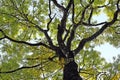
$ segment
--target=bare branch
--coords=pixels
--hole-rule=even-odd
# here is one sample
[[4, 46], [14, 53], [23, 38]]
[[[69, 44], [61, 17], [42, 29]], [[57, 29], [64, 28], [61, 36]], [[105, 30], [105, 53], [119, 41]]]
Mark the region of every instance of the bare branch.
[[88, 26], [97, 26], [102, 25], [108, 22], [103, 22], [95, 24], [90, 23], [82, 22], [83, 25]]
[[[56, 47], [54, 46], [52, 41], [50, 37], [47, 32], [49, 31], [47, 30], [42, 29], [39, 25], [38, 25], [34, 23], [27, 18], [27, 15], [26, 17], [26, 21], [32, 24], [40, 31], [44, 33], [45, 37], [46, 37], [48, 42], [49, 42], [50, 47], [55, 50]], [[49, 24], [50, 24], [50, 23], [49, 22]]]
[[72, 6], [73, 0], [70, 0], [68, 4], [63, 13], [63, 18], [62, 16], [61, 22], [58, 26], [57, 38], [58, 42], [59, 45], [62, 50], [63, 48], [65, 52], [67, 49], [68, 48], [64, 49], [66, 47], [64, 43], [64, 40], [62, 38], [64, 31], [66, 28], [66, 23], [68, 16], [68, 12], [71, 6]]
[[[21, 41], [17, 41], [7, 36], [5, 36], [6, 38], [14, 42], [26, 44], [32, 46], [36, 46], [41, 45], [46, 47], [49, 48], [51, 47], [52, 50], [56, 48], [53, 44], [51, 39], [47, 32], [49, 30], [45, 30], [40, 27], [40, 26], [35, 23], [34, 23], [30, 20], [29, 20], [27, 15], [24, 15], [24, 17], [21, 15], [23, 17], [24, 21], [29, 22], [27, 23], [33, 24], [35, 28], [36, 28], [41, 32], [43, 32], [49, 43], [50, 47], [40, 42], [35, 44], [32, 44], [27, 42]], [[18, 18], [17, 15], [6, 13], [2, 13], [2, 12], [0, 13], [5, 14], [16, 18], [20, 20], [22, 20]], [[49, 26], [49, 25], [55, 16], [54, 14], [53, 18], [50, 18], [52, 19], [48, 22], [47, 26]], [[23, 14], [22, 12], [21, 14]]]
[[57, 47], [55, 46], [54, 45], [51, 38], [50, 37], [47, 32], [46, 30], [44, 33], [46, 37], [48, 42], [49, 42], [50, 47], [54, 50], [56, 50]]
[[50, 19], [48, 23], [47, 24], [47, 31], [49, 31], [49, 26], [52, 21], [54, 18], [56, 14], [55, 13], [53, 17], [51, 17], [52, 12], [51, 11], [51, 0], [49, 0], [49, 17]]
[[[82, 13], [82, 16], [80, 20], [76, 25], [74, 22], [75, 21], [71, 21], [73, 22], [73, 27], [70, 33], [70, 36], [67, 41], [67, 45], [68, 49], [70, 49], [72, 40], [74, 39], [74, 37], [76, 29], [81, 23], [84, 18], [85, 13], [87, 8], [92, 4], [94, 0], [92, 0], [89, 5], [86, 6]], [[73, 9], [73, 13], [72, 20], [74, 16], [74, 11]], [[74, 8], [74, 3], [73, 6]]]
[[120, 0], [118, 0], [116, 6], [117, 4], [117, 9], [120, 9]]
[[65, 11], [65, 9], [62, 5], [58, 4], [59, 3], [55, 0], [52, 0], [55, 5], [60, 9], [63, 11]]
[[93, 14], [93, 9], [92, 7], [88, 20], [89, 25], [91, 23], [91, 19]]
[[74, 0], [73, 0], [72, 9], [72, 23], [74, 24], [75, 23], [74, 20], [75, 14], [74, 16], [75, 12], [75, 7], [74, 9], [75, 5], [74, 4]]
[[70, 0], [66, 8], [66, 10], [69, 10], [74, 1], [75, 0]]
[[[32, 66], [24, 66], [13, 70], [7, 71], [0, 71], [0, 74], [4, 74], [11, 73], [24, 69], [28, 69], [38, 67], [40, 67], [41, 70], [44, 66], [39, 66], [42, 64], [40, 63]], [[42, 62], [45, 63], [49, 61], [47, 61]]]
[[1, 31], [4, 37], [0, 38], [0, 40], [2, 40], [6, 38], [7, 39], [13, 42], [18, 43], [19, 43], [31, 46], [43, 46], [47, 48], [52, 49], [51, 47], [41, 42], [35, 43], [31, 43], [23, 41], [19, 41], [11, 38], [6, 35], [3, 30], [0, 29], [0, 33]]
[[93, 9], [100, 8], [102, 8], [108, 6], [110, 4], [110, 0], [107, 4], [100, 6], [93, 7]]
[[67, 38], [70, 32], [72, 26], [71, 24], [68, 30], [66, 30], [66, 32], [65, 36], [63, 40], [64, 42]]
[[82, 49], [84, 48], [82, 47], [86, 44], [85, 43], [90, 41], [94, 39], [100, 35], [106, 28], [114, 24], [117, 20], [118, 14], [120, 13], [120, 9], [118, 9], [114, 14], [114, 16], [112, 20], [113, 21], [107, 22], [100, 28], [102, 29], [100, 29], [92, 35], [90, 37], [82, 39], [79, 44], [77, 48], [73, 51], [75, 55]]
[[91, 6], [94, 1], [95, 0], [92, 0], [84, 9], [82, 12], [81, 18], [80, 19], [78, 23], [77, 22], [77, 26], [78, 26], [82, 23], [85, 16], [85, 13], [87, 9]]
[[[28, 18], [28, 20], [29, 22], [35, 25], [36, 29], [37, 27], [39, 31], [43, 32], [51, 48], [55, 50], [56, 48], [56, 46], [54, 46], [52, 40], [48, 34], [48, 32], [47, 34], [48, 30], [44, 30], [41, 28], [39, 28], [41, 27], [31, 21], [30, 22]], [[52, 22], [48, 23], [49, 26], [50, 23]]]
[[[2, 73], [11, 73], [24, 69], [34, 68], [40, 66], [40, 64], [36, 64], [38, 65], [30, 66], [24, 66], [13, 70], [1, 72], [0, 73], [4, 74]], [[42, 67], [41, 66], [41, 68], [42, 68]]]
[[67, 41], [67, 45], [68, 49], [70, 49], [72, 40], [74, 39], [75, 33], [77, 26], [75, 25], [74, 24], [70, 33], [70, 36]]
[[50, 17], [50, 15], [49, 15], [50, 19], [48, 23], [47, 24], [47, 31], [49, 31], [49, 26], [52, 21], [55, 17], [56, 14], [55, 13], [53, 17]]

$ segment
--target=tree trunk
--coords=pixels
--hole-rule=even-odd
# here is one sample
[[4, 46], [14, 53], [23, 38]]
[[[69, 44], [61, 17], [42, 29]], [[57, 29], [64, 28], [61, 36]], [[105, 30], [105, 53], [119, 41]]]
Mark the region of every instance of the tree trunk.
[[80, 76], [78, 70], [78, 66], [74, 60], [71, 61], [67, 64], [64, 66], [63, 76], [63, 80], [83, 80]]

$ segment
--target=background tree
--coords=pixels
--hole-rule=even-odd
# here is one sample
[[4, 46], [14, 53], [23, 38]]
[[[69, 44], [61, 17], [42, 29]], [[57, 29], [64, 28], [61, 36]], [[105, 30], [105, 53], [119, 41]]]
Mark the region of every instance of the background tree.
[[[54, 80], [58, 79], [62, 79], [61, 75], [63, 74], [63, 80], [82, 80], [82, 78], [91, 80], [95, 80], [99, 78], [112, 79], [109, 75], [110, 74], [116, 77], [115, 73], [107, 73], [109, 68], [112, 67], [112, 63], [107, 63], [104, 59], [100, 57], [100, 53], [94, 50], [95, 45], [101, 44], [107, 41], [114, 45], [118, 47], [120, 32], [119, 33], [120, 13], [120, 0], [78, 0], [23, 0], [0, 0], [0, 36], [1, 52], [0, 75], [1, 79], [36, 79], [41, 80], [50, 79]], [[104, 13], [105, 13], [108, 18], [108, 21], [98, 23], [95, 18], [94, 20], [94, 15], [98, 15]], [[115, 68], [111, 69], [114, 72]], [[118, 65], [117, 61], [115, 65]], [[81, 70], [78, 70], [78, 66], [79, 68]], [[119, 69], [116, 70], [119, 72]], [[61, 71], [63, 68], [63, 72]]]

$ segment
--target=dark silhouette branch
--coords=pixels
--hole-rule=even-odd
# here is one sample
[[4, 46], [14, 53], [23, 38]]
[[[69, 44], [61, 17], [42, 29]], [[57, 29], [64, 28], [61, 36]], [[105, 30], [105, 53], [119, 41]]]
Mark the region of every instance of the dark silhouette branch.
[[[41, 28], [39, 28], [41, 27], [37, 25], [31, 21], [27, 20], [29, 22], [35, 25], [36, 29], [37, 27], [39, 31], [43, 32], [48, 42], [50, 47], [54, 50], [56, 49], [56, 45], [55, 47], [53, 43], [52, 40], [48, 34], [48, 30], [44, 30]], [[48, 27], [49, 25], [50, 24], [52, 20], [48, 23]], [[53, 18], [54, 18], [54, 17], [53, 16]]]
[[[74, 38], [76, 30], [79, 25], [81, 25], [82, 22], [84, 18], [86, 10], [88, 10], [86, 9], [90, 7], [89, 6], [95, 1], [93, 0], [84, 8], [84, 9], [82, 13], [82, 16], [79, 22], [78, 23], [74, 23], [74, 21], [71, 22], [73, 22], [73, 26], [71, 32], [70, 31], [70, 36], [67, 41], [67, 45], [68, 49], [70, 49], [72, 41]], [[74, 10], [72, 10], [72, 19], [74, 19]], [[74, 5], [73, 3], [73, 7], [74, 9]], [[92, 13], [91, 14], [92, 16]]]
[[1, 31], [3, 35], [2, 39], [1, 37], [0, 40], [7, 39], [13, 42], [18, 43], [19, 43], [31, 46], [43, 46], [47, 48], [52, 49], [51, 47], [41, 42], [35, 43], [31, 43], [23, 41], [19, 41], [11, 38], [6, 35], [3, 30], [0, 29], [0, 33]]
[[72, 7], [72, 23], [75, 24], [74, 17], [75, 19], [75, 9], [74, 0], [73, 0]]
[[41, 45], [45, 47], [50, 48], [50, 47], [45, 44], [41, 42], [35, 43], [30, 43], [28, 42], [15, 40], [5, 35], [5, 37], [3, 37], [13, 42], [25, 44], [31, 46], [40, 46]]
[[74, 10], [75, 5], [74, 4], [74, 0], [73, 0], [72, 7], [72, 26], [71, 24], [72, 29], [71, 32], [69, 28], [70, 37], [68, 37], [67, 44], [67, 48], [70, 49], [71, 49], [71, 43], [74, 38], [75, 31], [77, 27], [76, 28], [74, 19], [75, 15], [74, 16], [75, 10], [74, 12], [75, 8]]
[[65, 10], [64, 6], [60, 5], [56, 0], [52, 0], [55, 5], [60, 9], [63, 11], [65, 11]]
[[77, 26], [73, 24], [72, 31], [71, 29], [70, 36], [67, 41], [67, 46], [70, 50], [71, 46], [71, 43], [75, 36], [75, 33]]
[[0, 74], [4, 74], [11, 73], [24, 69], [28, 69], [32, 68], [39, 67], [39, 65], [41, 69], [42, 68], [45, 66], [40, 66], [42, 64], [35, 64], [37, 65], [29, 66], [24, 66], [13, 70], [7, 71], [0, 71]]
[[81, 25], [81, 23], [82, 23], [85, 16], [85, 13], [88, 8], [93, 4], [94, 0], [91, 0], [93, 1], [89, 1], [91, 2], [86, 6], [82, 12], [81, 18], [80, 19], [78, 23], [77, 22], [77, 26]]
[[52, 50], [56, 50], [58, 48], [53, 44], [52, 40], [48, 34], [46, 30], [44, 33], [50, 46], [52, 49]]
[[67, 38], [69, 34], [72, 27], [72, 25], [70, 25], [68, 30], [66, 30], [66, 33], [63, 39], [64, 43]]
[[[20, 15], [18, 15], [22, 17], [24, 21], [29, 22], [29, 24], [33, 24], [35, 28], [36, 28], [41, 32], [43, 32], [48, 42], [50, 47], [48, 48], [55, 49], [56, 48], [53, 44], [51, 39], [47, 32], [49, 30], [45, 30], [43, 29], [38, 25], [32, 21], [28, 18], [27, 14], [25, 14], [25, 13], [20, 11], [16, 4], [11, 0], [11, 2], [13, 5], [16, 11], [17, 10], [18, 11]], [[9, 39], [12, 41], [20, 43], [24, 43], [25, 44], [34, 46], [43, 45], [46, 47], [47, 47], [47, 45], [40, 42], [40, 43], [35, 44], [31, 44], [27, 42], [21, 41], [17, 41], [12, 39], [7, 36], [5, 37]], [[50, 11], [49, 18], [50, 16], [50, 20], [47, 24], [47, 28], [49, 25], [52, 21], [55, 16], [55, 14], [51, 19], [51, 13]], [[22, 20], [18, 18], [17, 15], [12, 15], [8, 13], [4, 13], [7, 15], [9, 15], [18, 19], [20, 20]]]
[[65, 37], [64, 39], [62, 38], [63, 34], [66, 29], [66, 24], [69, 13], [70, 12], [68, 12], [72, 5], [73, 1], [74, 0], [70, 0], [68, 4], [63, 13], [63, 15], [61, 21], [61, 22], [58, 26], [57, 38], [58, 44], [60, 48], [60, 49], [64, 49], [64, 51], [68, 50], [69, 49], [65, 47], [67, 46], [64, 44]]
[[91, 23], [91, 19], [93, 14], [93, 10], [94, 10], [92, 7], [88, 20], [89, 25]]
[[47, 29], [49, 32], [49, 26], [52, 21], [54, 18], [56, 14], [55, 13], [53, 17], [51, 17], [52, 12], [51, 11], [51, 0], [49, 0], [49, 19], [50, 19], [48, 23], [47, 24]]
[[100, 6], [96, 6], [92, 8], [94, 9], [99, 8], [103, 8], [107, 6], [109, 6], [110, 2], [110, 0], [107, 4]]
[[[90, 2], [91, 3], [87, 5], [84, 9], [81, 16], [82, 16], [80, 20], [77, 24], [74, 22], [74, 2], [73, 4], [72, 17], [73, 27], [70, 33], [70, 37], [68, 39], [67, 43], [67, 47], [70, 48], [71, 47], [71, 43], [74, 38], [76, 29], [82, 22], [84, 18], [85, 14], [85, 13], [87, 9], [94, 1], [95, 0], [93, 0]], [[92, 14], [91, 12], [91, 14], [90, 17]]]
[[86, 42], [88, 42], [96, 38], [108, 27], [115, 23], [115, 21], [117, 21], [118, 14], [120, 13], [120, 9], [118, 9], [114, 14], [114, 16], [112, 20], [113, 21], [107, 22], [99, 29], [99, 30], [89, 37], [82, 39], [79, 44], [77, 48], [73, 51], [76, 56], [77, 52], [78, 54], [80, 50], [83, 49], [84, 46]]
[[106, 24], [108, 22], [103, 22], [95, 24], [90, 23], [82, 22], [83, 25], [88, 26], [97, 26]]
[[116, 4], [117, 5], [117, 9], [120, 9], [120, 0], [118, 0]]
[[72, 5], [74, 1], [75, 0], [70, 0], [66, 8], [67, 12], [69, 10]]
[[[6, 13], [2, 12], [1, 13], [15, 18], [19, 20], [25, 21], [29, 23], [29, 24], [33, 24], [35, 28], [39, 30], [40, 32], [44, 33], [45, 36], [49, 44], [49, 46], [47, 46], [47, 45], [40, 42], [35, 44], [33, 44], [23, 41], [18, 41], [14, 40], [11, 38], [7, 36], [5, 37], [11, 40], [12, 41], [25, 44], [32, 46], [35, 46], [42, 45], [48, 48], [52, 48], [50, 49], [55, 50], [56, 46], [55, 47], [50, 37], [47, 32], [49, 31], [47, 30], [42, 29], [39, 25], [38, 25], [32, 21], [28, 18], [28, 14], [27, 16], [24, 12], [21, 12], [15, 3], [11, 0], [11, 2], [13, 5], [15, 10], [18, 11], [19, 15]], [[51, 9], [50, 12], [49, 16], [50, 20], [47, 24], [47, 29], [54, 18], [55, 16], [55, 14], [52, 18], [51, 15]], [[22, 18], [22, 19], [18, 17], [21, 16]], [[49, 7], [50, 9], [50, 4]]]
[[[55, 46], [53, 45], [52, 41], [47, 32], [47, 30], [44, 30], [38, 25], [29, 20], [27, 16], [25, 15], [24, 16], [21, 14], [25, 14], [23, 13], [22, 13], [18, 11], [21, 15], [23, 19], [25, 21], [29, 22], [29, 23], [34, 25], [35, 29], [36, 28], [41, 32], [43, 32], [46, 37], [48, 41], [50, 46], [51, 46], [51, 49], [53, 49], [54, 48], [55, 50]], [[31, 46], [35, 46], [42, 45], [48, 48], [50, 48], [50, 47], [45, 44], [44, 44], [40, 42], [35, 44], [27, 43], [29, 42], [19, 41], [13, 40], [13, 39], [7, 36], [5, 37], [14, 42], [16, 42], [26, 44]], [[1, 12], [3, 14], [8, 15], [14, 17], [19, 20], [22, 20], [18, 17], [17, 16], [17, 15], [7, 13]], [[47, 25], [48, 27], [49, 25], [55, 16], [52, 18], [51, 18]], [[17, 6], [14, 7], [18, 10]], [[15, 3], [13, 1], [12, 3], [15, 5]], [[11, 1], [12, 1], [13, 0], [11, 0]]]
[[[52, 40], [48, 34], [48, 30], [44, 30], [41, 28], [39, 28], [41, 27], [31, 21], [29, 21], [29, 18], [27, 21], [35, 25], [35, 26], [39, 31], [43, 32], [48, 42], [50, 47], [54, 50], [56, 49], [56, 45], [55, 47], [53, 43]], [[51, 22], [50, 20], [50, 22], [49, 25]]]

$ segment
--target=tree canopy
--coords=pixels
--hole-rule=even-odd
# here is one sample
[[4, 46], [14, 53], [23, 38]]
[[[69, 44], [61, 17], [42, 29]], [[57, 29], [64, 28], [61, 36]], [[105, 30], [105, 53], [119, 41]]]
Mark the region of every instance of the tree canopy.
[[[113, 62], [108, 62], [103, 58], [101, 57], [101, 53], [95, 50], [94, 47], [102, 44], [108, 42], [116, 47], [120, 47], [120, 0], [0, 0], [0, 79], [3, 80], [21, 80], [19, 79], [28, 80], [67, 80], [82, 80], [82, 78], [86, 80], [102, 80], [100, 79], [109, 80], [116, 80], [120, 78], [120, 56], [116, 57], [113, 57]], [[101, 14], [105, 14], [108, 19], [104, 21], [100, 21], [99, 18], [95, 18], [95, 16], [103, 15]]]

